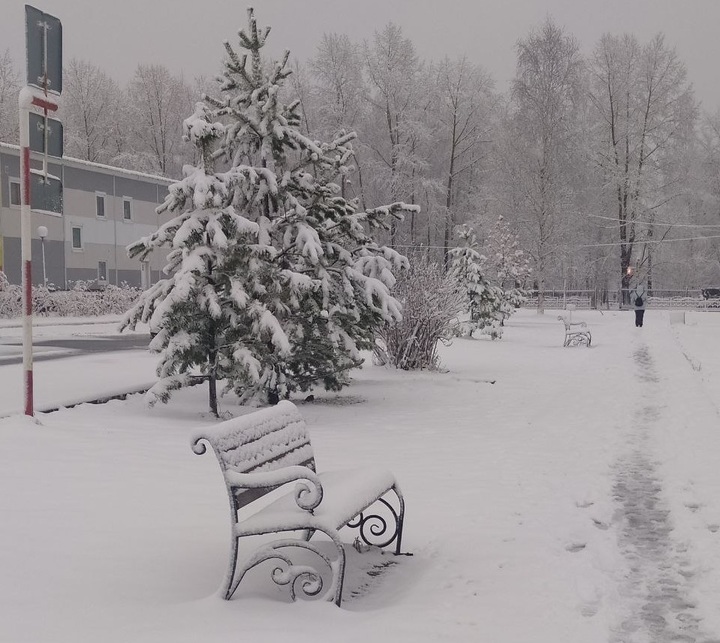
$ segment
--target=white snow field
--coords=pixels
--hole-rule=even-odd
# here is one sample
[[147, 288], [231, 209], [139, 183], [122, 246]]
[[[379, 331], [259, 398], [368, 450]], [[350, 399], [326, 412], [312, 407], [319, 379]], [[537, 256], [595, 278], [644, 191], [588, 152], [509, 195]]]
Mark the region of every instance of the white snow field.
[[[394, 471], [406, 496], [407, 516], [403, 545], [414, 557], [351, 553], [343, 608], [324, 601], [291, 603], [265, 571], [254, 575], [229, 603], [215, 595], [225, 572], [229, 547], [228, 508], [222, 478], [213, 455], [194, 456], [187, 437], [194, 428], [209, 422], [203, 386], [179, 393], [168, 405], [148, 409], [141, 397], [41, 414], [37, 423], [18, 415], [0, 420], [0, 640], [4, 643], [203, 643], [227, 641], [360, 642], [619, 643], [720, 642], [720, 313], [687, 313], [685, 324], [670, 324], [668, 312], [648, 310], [643, 328], [635, 329], [631, 312], [575, 311], [573, 320], [586, 320], [593, 334], [593, 348], [562, 348], [564, 331], [554, 312], [520, 311], [509, 321], [502, 341], [458, 340], [441, 351], [445, 372], [403, 372], [367, 365], [341, 394], [318, 392], [314, 401], [297, 403], [310, 428], [320, 470], [375, 465]], [[152, 359], [143, 353], [125, 352], [111, 356], [38, 362], [38, 389], [59, 387], [71, 398], [91, 389], [103, 393], [152, 374]], [[15, 386], [20, 367], [1, 367], [2, 390]], [[242, 413], [225, 398], [223, 413]]]

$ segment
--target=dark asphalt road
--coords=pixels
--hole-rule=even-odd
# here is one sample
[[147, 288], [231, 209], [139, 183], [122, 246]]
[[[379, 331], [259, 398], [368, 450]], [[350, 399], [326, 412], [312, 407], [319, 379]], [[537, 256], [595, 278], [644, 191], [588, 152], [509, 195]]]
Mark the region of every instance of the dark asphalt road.
[[[48, 347], [64, 349], [61, 353], [55, 354], [54, 353], [34, 355], [33, 360], [40, 361], [65, 358], [69, 356], [143, 349], [147, 348], [151, 338], [146, 334], [133, 334], [124, 336], [83, 336], [75, 338], [47, 339], [38, 339], [33, 342], [34, 347]], [[22, 362], [22, 354], [0, 357], [0, 364], [4, 365], [11, 364], [18, 364]], [[18, 338], [1, 342], [5, 346], [16, 346], [21, 350], [22, 340]]]

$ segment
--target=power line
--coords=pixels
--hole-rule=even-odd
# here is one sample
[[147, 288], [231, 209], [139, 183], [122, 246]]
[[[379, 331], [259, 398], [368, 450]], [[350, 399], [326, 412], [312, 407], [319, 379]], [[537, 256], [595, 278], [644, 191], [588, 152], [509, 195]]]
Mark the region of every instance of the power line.
[[[713, 239], [720, 238], [720, 235], [710, 235], [704, 236], [686, 238], [672, 239], [674, 238], [659, 240], [636, 240], [632, 243], [636, 245], [645, 244], [657, 244], [681, 241], [692, 241]], [[628, 242], [614, 242], [610, 243], [586, 244], [576, 246], [580, 248], [605, 247], [609, 246], [613, 247], [627, 245]]]
[[452, 249], [457, 246], [450, 246], [424, 245], [404, 245], [396, 244], [392, 246], [387, 246], [396, 249], [400, 248], [407, 249], [422, 249], [420, 250], [429, 249], [439, 249], [443, 250], [448, 249]]
[[[659, 225], [673, 227], [709, 228], [720, 228], [720, 224], [697, 224], [675, 223], [656, 221], [634, 220], [626, 223], [625, 225], [636, 224], [655, 225]], [[616, 222], [619, 228], [622, 224], [618, 222], [617, 218], [591, 214], [590, 213], [589, 217]]]

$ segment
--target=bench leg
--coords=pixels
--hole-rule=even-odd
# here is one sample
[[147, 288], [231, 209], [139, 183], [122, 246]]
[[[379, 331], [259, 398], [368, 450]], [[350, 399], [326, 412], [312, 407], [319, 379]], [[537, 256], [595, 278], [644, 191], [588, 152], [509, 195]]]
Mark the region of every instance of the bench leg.
[[574, 332], [574, 333], [567, 335], [565, 341], [564, 346], [567, 347], [581, 346], [583, 345], [589, 347], [591, 346], [591, 336], [589, 332]]
[[[226, 600], [231, 597], [249, 570], [262, 563], [272, 560], [277, 561], [271, 572], [271, 578], [277, 585], [288, 585], [292, 599], [296, 600], [298, 591], [305, 598], [312, 598], [320, 595], [325, 588], [328, 593], [327, 599], [335, 602], [337, 606], [341, 605], [346, 562], [346, 557], [343, 545], [337, 532], [332, 533], [321, 530], [329, 536], [337, 551], [337, 556], [333, 559], [321, 552], [319, 548], [306, 540], [290, 539], [277, 540], [260, 547], [238, 570], [237, 578], [231, 584], [226, 592]], [[289, 551], [292, 547], [310, 551], [323, 561], [332, 576], [330, 587], [326, 589], [322, 577], [320, 569], [309, 565], [294, 564]], [[316, 530], [306, 530], [302, 533], [314, 532]]]
[[[405, 502], [398, 485], [391, 488], [397, 498], [397, 509], [383, 497], [375, 501], [385, 507], [385, 516], [378, 513], [372, 513], [362, 512], [346, 525], [351, 528], [357, 528], [360, 533], [359, 538], [367, 545], [383, 548], [395, 542], [395, 554], [401, 554], [402, 537], [405, 509]], [[392, 532], [388, 533], [389, 527], [393, 528]], [[388, 520], [386, 516], [390, 516], [390, 525]]]
[[220, 592], [225, 600], [229, 601], [238, 585], [233, 583], [237, 566], [238, 544], [238, 538], [233, 534], [231, 540], [231, 548], [229, 564], [225, 579], [221, 588], [220, 587]]
[[401, 548], [404, 523], [405, 507], [404, 499], [398, 486], [396, 485], [393, 490], [397, 497], [399, 505], [399, 510], [397, 518], [397, 534], [395, 552], [396, 555], [401, 555]]

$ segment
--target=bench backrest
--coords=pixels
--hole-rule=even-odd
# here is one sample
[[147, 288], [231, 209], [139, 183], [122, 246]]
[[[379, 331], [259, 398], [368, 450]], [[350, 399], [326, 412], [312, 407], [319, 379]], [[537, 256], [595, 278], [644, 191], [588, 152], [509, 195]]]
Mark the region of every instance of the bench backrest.
[[[294, 465], [306, 466], [315, 471], [314, 455], [306, 425], [296, 406], [288, 401], [281, 401], [276, 405], [211, 426], [196, 430], [191, 437], [192, 450], [198, 454], [204, 453], [206, 449], [202, 441], [209, 443], [216, 456], [223, 474], [227, 471], [246, 473], [271, 471]], [[271, 488], [236, 490], [234, 497], [237, 509], [273, 490]]]
[[570, 322], [570, 320], [561, 314], [559, 317], [558, 315], [558, 320], [562, 321], [564, 325], [566, 332], [583, 332], [581, 331], [572, 331], [573, 326], [579, 327], [586, 328], [587, 326], [586, 322], [582, 321], [578, 322]]

